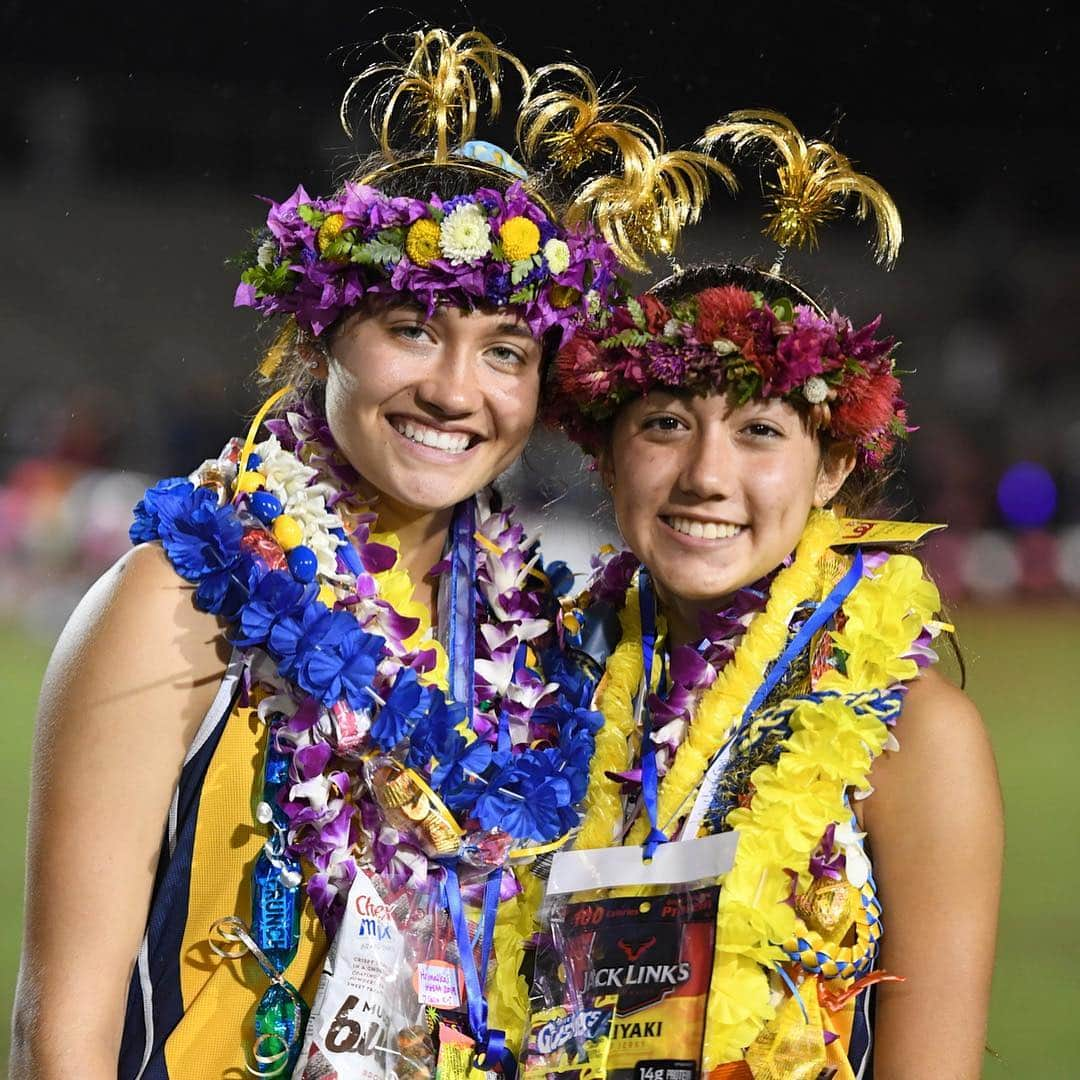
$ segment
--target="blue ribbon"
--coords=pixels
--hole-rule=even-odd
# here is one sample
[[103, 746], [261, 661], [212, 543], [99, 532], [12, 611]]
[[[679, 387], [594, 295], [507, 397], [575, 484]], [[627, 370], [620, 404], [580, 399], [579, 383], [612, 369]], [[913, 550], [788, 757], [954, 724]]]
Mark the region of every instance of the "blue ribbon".
[[475, 503], [472, 498], [457, 504], [450, 532], [450, 549], [449, 588], [444, 611], [440, 611], [440, 625], [446, 627], [451, 697], [464, 706], [471, 721], [473, 712], [475, 644], [475, 628], [474, 593], [476, 580]]
[[[639, 576], [639, 602], [642, 626], [642, 647], [646, 702], [643, 718], [642, 751], [642, 795], [649, 818], [651, 829], [645, 843], [643, 855], [646, 860], [652, 857], [658, 844], [669, 839], [658, 827], [656, 749], [650, 736], [651, 724], [647, 705], [655, 647], [655, 594], [648, 574], [643, 566]], [[792, 664], [810, 643], [814, 635], [832, 619], [863, 575], [863, 553], [857, 548], [850, 568], [806, 621], [770, 669], [745, 709], [736, 734], [743, 729], [785, 675]]]
[[780, 962], [776, 962], [774, 966], [777, 972], [788, 988], [800, 1007], [805, 1023], [809, 1024], [810, 1021], [806, 1007], [798, 988], [786, 971], [784, 969]]
[[650, 831], [643, 846], [643, 857], [645, 861], [651, 860], [659, 844], [667, 842], [668, 838], [658, 826], [658, 774], [656, 760], [656, 746], [651, 736], [651, 715], [648, 706], [648, 697], [651, 690], [656, 641], [656, 608], [655, 595], [651, 579], [646, 568], [642, 567], [639, 576], [639, 607], [641, 616], [644, 693], [642, 744], [642, 796], [650, 826]]
[[809, 644], [814, 635], [835, 615], [863, 575], [863, 557], [861, 549], [857, 549], [850, 568], [806, 621], [771, 668], [745, 710], [740, 727], [747, 722], [762, 705], [796, 659]]
[[484, 992], [493, 942], [495, 920], [500, 898], [502, 867], [496, 868], [486, 882], [481, 919], [477, 930], [480, 938], [480, 969], [477, 968], [464, 911], [457, 872], [454, 865], [446, 864], [443, 888], [444, 899], [453, 925], [466, 992], [467, 1011], [471, 1033], [476, 1043], [476, 1061], [498, 1063], [504, 1076], [514, 1080], [517, 1064], [506, 1043], [504, 1031], [487, 1027], [487, 998]]

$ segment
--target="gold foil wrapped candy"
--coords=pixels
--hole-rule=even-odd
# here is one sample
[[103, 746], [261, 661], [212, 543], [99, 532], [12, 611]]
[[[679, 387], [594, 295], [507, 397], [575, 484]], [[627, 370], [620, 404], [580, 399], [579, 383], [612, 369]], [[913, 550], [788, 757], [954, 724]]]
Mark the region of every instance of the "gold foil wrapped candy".
[[824, 1031], [816, 989], [816, 980], [812, 977], [802, 982], [799, 988], [803, 1007], [795, 997], [790, 997], [778, 1008], [774, 1019], [767, 1023], [755, 1041], [746, 1051], [745, 1058], [755, 1080], [816, 1080], [827, 1065]]
[[458, 853], [461, 843], [462, 831], [449, 811], [438, 797], [416, 773], [393, 761], [386, 761], [377, 766], [371, 776], [371, 786], [376, 800], [384, 812], [387, 820], [393, 827], [412, 836], [426, 854], [432, 857], [444, 857]]
[[805, 894], [798, 895], [795, 899], [795, 907], [798, 914], [814, 929], [830, 940], [838, 941], [846, 934], [853, 918], [852, 903], [855, 893], [846, 881], [831, 881], [819, 878]]

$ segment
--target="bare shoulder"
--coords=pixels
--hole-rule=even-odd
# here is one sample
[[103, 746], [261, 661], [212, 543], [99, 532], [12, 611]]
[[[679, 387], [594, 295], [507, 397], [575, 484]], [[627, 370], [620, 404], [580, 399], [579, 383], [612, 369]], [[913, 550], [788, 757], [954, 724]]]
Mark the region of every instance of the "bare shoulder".
[[[897, 731], [901, 746], [901, 754], [887, 755], [885, 760], [899, 761], [902, 757], [917, 758], [920, 766], [928, 765], [927, 758], [949, 760], [958, 756], [969, 761], [972, 756], [993, 762], [989, 737], [983, 719], [971, 698], [941, 674], [931, 669], [912, 681], [908, 686]], [[909, 760], [908, 765], [916, 764]]]
[[912, 750], [912, 756], [928, 752], [950, 751], [967, 752], [990, 750], [989, 737], [977, 707], [968, 695], [931, 667], [909, 684], [899, 725], [902, 748]]
[[123, 556], [90, 589], [71, 616], [57, 643], [43, 684], [42, 707], [47, 710], [51, 695], [76, 688], [84, 709], [155, 689], [174, 698], [183, 713], [210, 703], [227, 662], [228, 650], [222, 627], [214, 616], [197, 610], [192, 600], [193, 588], [177, 575], [159, 544], [142, 544]]
[[875, 793], [867, 802], [865, 812], [868, 823], [912, 802], [937, 803], [936, 793], [944, 795], [954, 804], [981, 804], [984, 812], [1000, 812], [1000, 793], [990, 736], [975, 704], [965, 692], [931, 669], [918, 676], [907, 688], [903, 709], [895, 730], [901, 749], [883, 754], [875, 763], [870, 776]]
[[[226, 667], [228, 647], [217, 619], [194, 608], [191, 587], [176, 575], [160, 546], [146, 543], [125, 555], [87, 592], [59, 638], [46, 673], [38, 710], [28, 825], [27, 896], [48, 898], [48, 902], [27, 904], [15, 1029], [16, 1060], [68, 1061], [70, 1042], [63, 1034], [74, 1028], [87, 1034], [87, 1045], [111, 1051], [119, 1044], [127, 982], [143, 931], [169, 805], [190, 742], [214, 699]], [[69, 964], [72, 940], [81, 943], [78, 972]], [[74, 1075], [67, 1066], [48, 1075]]]
[[880, 755], [870, 773], [873, 794], [860, 805], [871, 844], [878, 893], [888, 917], [888, 932], [883, 939], [880, 963], [885, 970], [902, 974], [907, 981], [882, 987], [875, 1024], [875, 1076], [941, 1076], [941, 1061], [949, 1062], [948, 1076], [979, 1077], [992, 971], [1004, 841], [1002, 804], [990, 739], [976, 707], [968, 696], [932, 670], [910, 683], [895, 732], [900, 747]]

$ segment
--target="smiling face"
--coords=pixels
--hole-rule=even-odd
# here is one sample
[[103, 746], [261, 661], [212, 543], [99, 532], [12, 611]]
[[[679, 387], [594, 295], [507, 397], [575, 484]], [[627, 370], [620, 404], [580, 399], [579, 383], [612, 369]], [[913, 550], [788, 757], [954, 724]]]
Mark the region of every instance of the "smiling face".
[[668, 609], [675, 635], [685, 641], [697, 637], [697, 613], [720, 605], [724, 598], [774, 569], [795, 548], [813, 506], [824, 506], [837, 492], [854, 464], [850, 451], [836, 445], [823, 453], [820, 442], [794, 407], [780, 400], [754, 400], [737, 407], [724, 395], [686, 396], [657, 391], [623, 406], [614, 420], [609, 450], [602, 459], [603, 474], [611, 490], [623, 539], [648, 568]]
[[404, 519], [444, 512], [492, 482], [522, 451], [535, 419], [539, 386], [541, 347], [519, 320], [509, 313], [466, 312], [442, 307], [429, 319], [416, 307], [398, 306], [350, 316], [332, 339], [326, 385], [326, 417], [340, 449], [375, 491], [382, 516]]

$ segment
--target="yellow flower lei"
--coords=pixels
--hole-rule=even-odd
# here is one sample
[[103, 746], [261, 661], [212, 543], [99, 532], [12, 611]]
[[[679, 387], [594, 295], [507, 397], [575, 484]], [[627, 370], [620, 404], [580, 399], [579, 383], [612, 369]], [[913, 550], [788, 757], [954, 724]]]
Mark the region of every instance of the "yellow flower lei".
[[[776, 659], [786, 643], [788, 622], [796, 606], [816, 590], [821, 559], [840, 535], [839, 521], [830, 512], [814, 511], [798, 545], [794, 562], [775, 578], [765, 610], [752, 621], [734, 657], [700, 701], [686, 740], [679, 748], [658, 792], [658, 823], [665, 830], [702, 777], [713, 754], [745, 710], [771, 662]], [[630, 589], [621, 616], [623, 637], [608, 662], [597, 704], [606, 720], [597, 736], [581, 833], [575, 845], [579, 848], [602, 847], [612, 843], [623, 810], [618, 783], [605, 775], [630, 767], [635, 730], [634, 699], [643, 674], [638, 589]], [[643, 819], [634, 825], [627, 842], [641, 844], [649, 825]]]
[[[809, 861], [828, 825], [848, 820], [847, 789], [867, 790], [869, 767], [882, 750], [889, 730], [877, 716], [857, 713], [843, 697], [800, 700], [791, 717], [791, 733], [777, 762], [760, 766], [750, 775], [754, 793], [749, 807], [735, 810], [727, 820], [740, 834], [734, 865], [724, 878], [719, 900], [713, 974], [710, 987], [703, 1061], [704, 1071], [740, 1058], [773, 1014], [767, 969], [788, 959], [779, 944], [792, 938], [802, 924], [787, 900], [792, 885], [785, 869], [798, 872], [801, 888], [809, 884]], [[700, 782], [712, 756], [741, 717], [769, 665], [784, 647], [791, 613], [806, 598], [820, 599], [830, 582], [827, 552], [840, 536], [839, 524], [831, 513], [817, 512], [811, 517], [791, 566], [776, 576], [766, 608], [751, 623], [735, 655], [699, 703], [688, 734], [659, 790], [660, 827], [669, 826]], [[858, 582], [842, 607], [847, 620], [832, 642], [846, 653], [846, 674], [830, 669], [814, 689], [845, 694], [885, 688], [914, 677], [919, 669], [905, 654], [941, 605], [936, 587], [924, 579], [920, 563], [911, 556], [896, 555]], [[635, 730], [633, 699], [642, 676], [641, 632], [636, 589], [631, 589], [622, 614], [623, 639], [610, 659], [598, 703], [606, 719], [593, 761], [580, 847], [606, 846], [614, 841], [623, 811], [617, 785], [604, 774], [627, 767]], [[640, 843], [648, 823], [637, 822], [628, 837], [629, 843]]]

